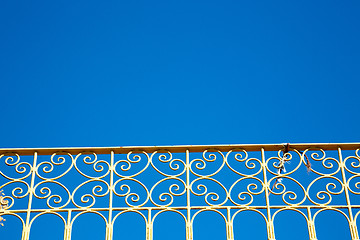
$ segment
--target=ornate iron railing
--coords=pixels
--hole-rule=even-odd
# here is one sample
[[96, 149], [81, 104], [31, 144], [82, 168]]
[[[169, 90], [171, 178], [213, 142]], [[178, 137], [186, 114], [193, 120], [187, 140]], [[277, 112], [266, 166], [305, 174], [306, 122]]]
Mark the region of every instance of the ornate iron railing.
[[164, 211], [172, 211], [182, 215], [186, 225], [186, 239], [193, 239], [193, 224], [195, 216], [204, 211], [215, 211], [222, 216], [226, 224], [227, 239], [234, 239], [233, 228], [233, 220], [238, 213], [247, 210], [255, 211], [263, 217], [267, 226], [268, 239], [275, 239], [274, 220], [277, 214], [284, 210], [292, 210], [301, 214], [306, 220], [310, 239], [316, 239], [315, 218], [323, 210], [334, 210], [344, 215], [347, 220], [352, 239], [359, 239], [356, 221], [360, 213], [360, 142], [350, 144], [298, 144], [244, 145], [132, 147], [82, 148], [10, 149], [0, 149], [0, 189], [8, 195], [1, 201], [7, 201], [7, 206], [0, 210], [0, 215], [14, 215], [22, 221], [22, 240], [28, 240], [32, 224], [41, 214], [50, 213], [59, 216], [65, 224], [64, 240], [71, 239], [72, 226], [77, 217], [86, 212], [92, 212], [100, 215], [106, 223], [106, 240], [112, 239], [113, 226], [116, 219], [125, 212], [136, 212], [142, 216], [146, 224], [146, 238], [152, 239], [154, 219]]

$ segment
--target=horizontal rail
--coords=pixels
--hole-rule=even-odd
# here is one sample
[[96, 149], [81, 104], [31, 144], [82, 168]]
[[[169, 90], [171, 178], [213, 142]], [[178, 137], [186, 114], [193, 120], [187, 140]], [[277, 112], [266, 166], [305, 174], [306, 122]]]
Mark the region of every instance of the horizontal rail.
[[[116, 153], [127, 153], [132, 150], [144, 151], [149, 152], [161, 149], [168, 150], [174, 153], [188, 150], [192, 152], [202, 152], [206, 150], [210, 151], [212, 149], [224, 151], [229, 151], [233, 149], [242, 149], [248, 151], [260, 151], [262, 148], [266, 151], [276, 151], [283, 150], [287, 142], [282, 144], [241, 144], [219, 145], [187, 145], [153, 146], [137, 146], [103, 147], [73, 147], [65, 148], [67, 147], [57, 148], [0, 148], [0, 154], [11, 152], [15, 152], [21, 155], [32, 155], [35, 151], [39, 155], [50, 155], [56, 152], [67, 152], [73, 154], [90, 151], [97, 154], [107, 154], [112, 151]], [[289, 147], [299, 150], [303, 150], [311, 148], [320, 148], [324, 150], [337, 150], [339, 147], [343, 150], [351, 150], [360, 148], [360, 143], [297, 143], [293, 144], [289, 144]]]
[[[284, 209], [293, 210], [295, 206], [283, 205], [270, 205], [272, 206], [255, 205], [247, 206], [243, 205], [237, 206], [219, 206], [213, 205], [215, 206], [190, 206], [189, 209], [194, 210], [203, 210], [226, 209], [239, 210], [241, 209], [246, 210], [265, 209], [269, 208], [270, 209]], [[189, 208], [186, 206], [179, 206], [175, 207], [130, 207], [132, 208], [126, 207], [113, 207], [111, 211], [136, 211], [159, 210], [166, 210], [170, 211], [177, 210], [186, 210]], [[30, 211], [35, 213], [38, 212], [66, 212], [70, 211], [75, 212], [82, 212], [105, 211], [103, 212], [109, 211], [109, 208], [65, 208], [43, 209], [35, 209], [35, 208]], [[333, 205], [327, 206], [321, 205], [315, 206], [317, 205], [299, 205], [294, 209], [325, 209], [329, 210], [340, 209], [346, 209], [349, 207], [346, 205]], [[10, 210], [0, 209], [0, 214], [15, 213], [26, 213], [28, 209], [22, 209]], [[352, 208], [360, 208], [360, 205], [351, 205]]]

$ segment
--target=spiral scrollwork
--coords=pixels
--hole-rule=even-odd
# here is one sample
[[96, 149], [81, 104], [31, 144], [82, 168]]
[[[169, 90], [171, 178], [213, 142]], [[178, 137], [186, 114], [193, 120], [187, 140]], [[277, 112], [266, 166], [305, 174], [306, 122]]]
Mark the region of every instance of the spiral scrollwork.
[[[252, 204], [254, 200], [254, 196], [259, 195], [264, 192], [265, 188], [264, 187], [264, 183], [258, 178], [253, 177], [249, 176], [251, 177], [245, 177], [241, 178], [234, 182], [230, 188], [229, 189], [229, 197], [231, 202], [236, 205], [248, 205]], [[233, 196], [236, 195], [236, 197]]]
[[329, 209], [339, 210], [348, 215], [355, 212], [355, 217], [348, 218], [352, 233], [356, 233], [355, 224], [360, 212], [356, 213], [359, 207], [360, 183], [360, 144], [291, 144], [192, 146], [74, 148], [40, 149], [0, 149], [0, 191], [4, 189], [6, 196], [0, 200], [9, 202], [7, 206], [0, 210], [0, 215], [20, 213], [26, 221], [23, 236], [29, 236], [28, 219], [32, 223], [36, 216], [47, 213], [58, 214], [64, 220], [66, 238], [70, 238], [71, 226], [77, 217], [85, 212], [93, 212], [102, 216], [105, 221], [108, 235], [116, 217], [125, 212], [132, 211], [141, 213], [145, 220], [150, 234], [156, 216], [166, 211], [179, 212], [184, 218], [188, 235], [190, 238], [194, 218], [199, 212], [208, 211], [218, 212], [224, 218], [230, 239], [234, 217], [238, 212], [250, 210], [260, 213], [266, 221], [269, 232], [273, 227], [274, 217], [283, 210], [295, 210], [302, 213], [309, 223], [309, 232], [315, 233], [314, 222], [317, 212]]
[[[36, 173], [38, 177], [44, 180], [55, 180], [60, 178], [67, 174], [71, 169], [73, 165], [73, 157], [71, 154], [64, 152], [57, 152], [53, 154], [52, 154], [50, 158], [50, 161], [44, 161], [38, 164]], [[63, 165], [63, 169], [55, 169], [55, 167], [59, 167]]]
[[[150, 199], [153, 204], [157, 206], [171, 206], [174, 202], [174, 197], [183, 196], [186, 192], [186, 184], [182, 179], [175, 177], [168, 177], [159, 181], [151, 188], [150, 193]], [[159, 194], [157, 190], [157, 189], [158, 188], [159, 190]], [[157, 196], [159, 197], [154, 197]]]
[[[159, 173], [165, 176], [170, 177], [176, 177], [182, 175], [185, 171], [185, 163], [182, 159], [173, 158], [173, 154], [169, 151], [165, 150], [158, 150], [160, 151], [155, 151], [151, 156], [151, 163], [153, 168]], [[155, 165], [160, 165], [160, 164], [157, 163], [163, 163], [161, 164], [163, 167], [165, 164], [166, 168], [164, 171]]]
[[305, 202], [307, 194], [306, 195], [306, 190], [299, 181], [298, 181], [291, 177], [287, 176], [275, 176], [277, 177], [273, 177], [269, 182], [269, 185], [274, 187], [269, 189], [269, 193], [275, 196], [281, 196], [282, 202], [286, 204], [287, 205], [299, 205]]
[[[190, 165], [190, 171], [195, 175], [201, 177], [210, 177], [215, 175], [219, 172], [220, 172], [223, 167], [225, 163], [225, 156], [221, 151], [214, 149], [207, 149], [209, 150], [205, 150], [202, 154], [202, 158], [198, 158], [191, 160]], [[212, 163], [216, 165], [212, 166], [209, 164]], [[193, 165], [194, 167], [196, 169], [193, 169]]]
[[[0, 162], [3, 160], [6, 166], [0, 167], [0, 175], [8, 179], [9, 180], [14, 180], [12, 181], [18, 180], [22, 180], [30, 176], [32, 167], [30, 163], [23, 161], [21, 161], [20, 155], [16, 153], [6, 153], [0, 155]], [[11, 177], [9, 174], [9, 171], [7, 171], [6, 175], [4, 171], [6, 167], [14, 167], [14, 172]]]
[[140, 207], [147, 203], [149, 198], [150, 194], [148, 190], [145, 185], [138, 180], [131, 178], [124, 178], [117, 180], [114, 184], [114, 194], [119, 197], [124, 197], [125, 199], [124, 200], [126, 205], [132, 207]]
[[[71, 195], [69, 191], [62, 183], [56, 181], [52, 181], [47, 180], [40, 182], [34, 186], [34, 196], [39, 199], [46, 199], [46, 204], [48, 208], [63, 208], [68, 205], [71, 199]], [[63, 193], [65, 192], [66, 194]]]
[[[311, 172], [313, 172], [319, 175], [335, 175], [339, 170], [340, 172], [340, 164], [339, 160], [334, 157], [328, 156], [327, 156], [326, 152], [322, 149], [307, 149], [303, 152], [302, 156], [302, 160], [305, 165], [308, 159], [311, 163]], [[305, 156], [310, 156], [307, 160]], [[319, 163], [321, 164], [316, 164]]]
[[344, 160], [344, 166], [347, 171], [353, 174], [360, 174], [360, 149], [356, 149], [355, 151], [355, 155], [346, 157]]
[[24, 198], [29, 195], [30, 191], [30, 187], [28, 183], [22, 180], [14, 180], [16, 181], [8, 182], [6, 183], [1, 186], [0, 189], [3, 190], [8, 193], [11, 192], [11, 196], [10, 194], [5, 195], [3, 199], [8, 202], [6, 209], [12, 208], [15, 203], [15, 199], [20, 199]]
[[[225, 157], [225, 162], [229, 169], [234, 172], [238, 174], [238, 175], [245, 176], [253, 175], [254, 176], [258, 174], [262, 171], [261, 165], [261, 161], [257, 158], [249, 158], [248, 152], [242, 149], [233, 149], [228, 152]], [[235, 162], [233, 161], [231, 160], [235, 160]]]
[[[228, 192], [224, 185], [222, 184], [217, 180], [212, 178], [204, 177], [203, 178], [199, 178], [191, 182], [190, 188], [191, 192], [196, 196], [204, 196], [204, 200], [206, 204], [210, 206], [219, 205], [223, 205], [227, 202], [228, 196]], [[216, 189], [211, 191], [207, 188], [211, 188]]]
[[[332, 202], [335, 195], [340, 195], [344, 190], [344, 186], [342, 182], [337, 178], [333, 176], [329, 175], [325, 176], [321, 176], [314, 180], [309, 184], [307, 188], [308, 196], [309, 200], [314, 204], [319, 205], [328, 205]], [[325, 184], [325, 190], [323, 187]], [[317, 185], [317, 187], [314, 186]]]
[[[96, 199], [108, 195], [109, 191], [109, 184], [105, 180], [99, 179], [93, 179], [86, 181], [81, 184], [75, 188], [71, 196], [73, 204], [77, 207], [81, 208], [85, 207], [89, 208], [94, 206], [96, 202]], [[80, 198], [80, 202], [76, 201]]]
[[[266, 162], [266, 167], [269, 172], [275, 175], [277, 175], [280, 173], [285, 175], [289, 175], [293, 173], [297, 170], [298, 170], [302, 163], [301, 158], [301, 154], [297, 150], [293, 150], [293, 152], [285, 152], [281, 150], [277, 151], [277, 156], [268, 158]], [[294, 159], [296, 155], [297, 159]], [[279, 171], [281, 169], [284, 171]]]
[[117, 160], [114, 166], [114, 171], [117, 176], [122, 177], [133, 177], [137, 176], [143, 172], [147, 169], [150, 163], [150, 156], [144, 151], [130, 151], [130, 152], [126, 154], [126, 159]]
[[348, 183], [347, 185], [350, 192], [354, 194], [360, 194], [360, 175], [355, 175], [353, 176], [348, 179]]
[[[76, 170], [82, 175], [90, 179], [93, 178], [103, 178], [109, 174], [110, 170], [110, 165], [107, 161], [99, 159], [98, 160], [98, 155], [92, 152], [82, 152], [77, 155], [74, 160]], [[87, 166], [92, 166], [92, 170], [90, 172], [88, 168], [84, 167]], [[83, 168], [79, 166], [81, 166], [82, 164]]]

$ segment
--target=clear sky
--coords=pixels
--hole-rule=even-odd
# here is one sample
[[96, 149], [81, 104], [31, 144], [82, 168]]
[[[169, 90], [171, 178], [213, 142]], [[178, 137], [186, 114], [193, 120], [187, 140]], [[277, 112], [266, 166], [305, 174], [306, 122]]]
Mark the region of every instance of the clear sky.
[[88, 1], [2, 1], [0, 7], [1, 36], [0, 41], [1, 116], [0, 125], [1, 133], [0, 146], [5, 147], [105, 146], [140, 145], [311, 142], [350, 142], [359, 141], [360, 126], [358, 122], [359, 114], [360, 14], [360, 3], [356, 1], [247, 1], [108, 1], [104, 2]]
[[3, 0], [0, 4], [0, 135], [0, 147], [128, 146], [149, 145], [270, 143], [297, 142], [359, 142], [360, 128], [359, 120], [360, 60], [360, 1], [341, 1], [186, 1], [31, 1]]

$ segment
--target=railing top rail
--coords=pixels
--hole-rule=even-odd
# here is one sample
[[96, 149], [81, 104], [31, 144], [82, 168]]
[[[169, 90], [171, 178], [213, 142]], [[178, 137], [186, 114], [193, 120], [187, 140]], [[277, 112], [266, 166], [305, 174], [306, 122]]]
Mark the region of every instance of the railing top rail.
[[[283, 150], [287, 143], [283, 143], [281, 144], [241, 144], [219, 145], [181, 145], [159, 146], [130, 146], [108, 147], [77, 147], [45, 148], [0, 148], [0, 154], [12, 152], [22, 155], [32, 155], [35, 151], [40, 155], [50, 155], [56, 152], [67, 152], [73, 154], [77, 154], [81, 152], [93, 152], [97, 154], [107, 154], [111, 151], [118, 153], [127, 153], [133, 150], [151, 152], [158, 150], [167, 150], [175, 153], [178, 152], [183, 152], [187, 150], [194, 152], [202, 152], [206, 150], [216, 149], [222, 151], [229, 151], [233, 149], [242, 149], [248, 151], [260, 151], [262, 148], [266, 151], [274, 151]], [[311, 148], [320, 148], [324, 150], [336, 150], [340, 148], [344, 150], [352, 150], [360, 148], [360, 143], [297, 143], [289, 145], [292, 149], [303, 150]]]

